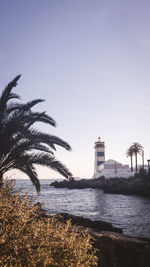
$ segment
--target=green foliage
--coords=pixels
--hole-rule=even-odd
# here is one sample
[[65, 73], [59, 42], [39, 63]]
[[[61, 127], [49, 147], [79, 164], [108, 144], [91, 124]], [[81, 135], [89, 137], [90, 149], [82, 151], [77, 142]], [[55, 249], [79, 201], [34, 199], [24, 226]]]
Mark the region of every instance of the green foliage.
[[32, 266], [48, 266], [52, 267], [57, 266], [63, 267], [92, 266], [97, 266], [97, 258], [95, 255], [96, 251], [92, 245], [92, 238], [84, 231], [78, 233], [76, 228], [71, 226], [69, 221], [65, 224], [61, 223], [58, 216], [41, 218], [39, 215], [39, 207], [33, 204], [33, 199], [28, 196], [27, 194], [22, 196], [11, 187], [9, 183], [1, 187], [0, 192], [0, 266]]

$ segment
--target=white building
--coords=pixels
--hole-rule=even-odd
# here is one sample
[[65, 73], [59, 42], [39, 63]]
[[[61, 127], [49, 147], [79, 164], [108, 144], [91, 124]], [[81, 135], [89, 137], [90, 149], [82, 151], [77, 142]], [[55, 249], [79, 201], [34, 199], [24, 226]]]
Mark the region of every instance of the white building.
[[102, 176], [105, 176], [105, 178], [111, 178], [118, 177], [127, 178], [134, 175], [134, 172], [131, 172], [129, 165], [124, 165], [112, 159], [105, 161], [105, 143], [101, 141], [101, 140], [99, 137], [97, 142], [95, 142], [95, 160], [94, 173], [93, 178], [98, 178]]
[[130, 165], [124, 165], [112, 159], [110, 159], [106, 161], [103, 165], [101, 169], [101, 176], [105, 176], [105, 178], [118, 177], [127, 178], [134, 175], [134, 174], [131, 170], [129, 166]]

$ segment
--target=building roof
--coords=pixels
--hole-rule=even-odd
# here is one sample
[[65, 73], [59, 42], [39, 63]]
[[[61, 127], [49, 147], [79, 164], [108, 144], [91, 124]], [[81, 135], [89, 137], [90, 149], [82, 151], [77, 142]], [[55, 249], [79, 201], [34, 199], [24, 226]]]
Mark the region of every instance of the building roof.
[[103, 164], [110, 164], [108, 165], [112, 164], [112, 165], [116, 164], [120, 164], [123, 165], [121, 163], [116, 161], [112, 159], [110, 159], [104, 162], [106, 163]]

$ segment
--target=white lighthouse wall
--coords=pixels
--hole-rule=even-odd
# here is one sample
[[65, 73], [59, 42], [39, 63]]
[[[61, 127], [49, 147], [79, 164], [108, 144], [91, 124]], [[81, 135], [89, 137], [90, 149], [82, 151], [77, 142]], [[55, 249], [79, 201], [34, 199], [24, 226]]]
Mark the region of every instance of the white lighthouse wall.
[[104, 162], [105, 161], [105, 157], [103, 156], [99, 156], [98, 158], [97, 156], [97, 161], [103, 161]]
[[104, 152], [104, 147], [97, 147], [96, 150], [98, 152]]
[[103, 163], [104, 165], [105, 159], [105, 147], [104, 142], [101, 142], [99, 137], [98, 143], [97, 141], [95, 144], [95, 157], [94, 172], [94, 177], [96, 173], [96, 175], [98, 174], [99, 176], [102, 168]]

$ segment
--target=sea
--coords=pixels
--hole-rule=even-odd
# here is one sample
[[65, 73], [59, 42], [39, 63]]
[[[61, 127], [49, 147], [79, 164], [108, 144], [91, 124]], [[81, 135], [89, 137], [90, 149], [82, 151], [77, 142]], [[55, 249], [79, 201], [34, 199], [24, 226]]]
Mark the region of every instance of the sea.
[[34, 202], [40, 202], [43, 204], [43, 208], [47, 211], [48, 214], [67, 213], [80, 216], [94, 220], [99, 220], [109, 222], [116, 227], [122, 228], [124, 234], [132, 236], [138, 236], [143, 237], [150, 238], [150, 198], [138, 196], [129, 196], [118, 194], [105, 194], [102, 190], [96, 189], [76, 189], [56, 188], [49, 185], [56, 180], [48, 179], [40, 179], [41, 188], [41, 192], [38, 196], [34, 187], [29, 179], [27, 180], [22, 179], [22, 180], [17, 179], [17, 180], [13, 182], [17, 190], [18, 188], [22, 193], [26, 192], [35, 198]]

